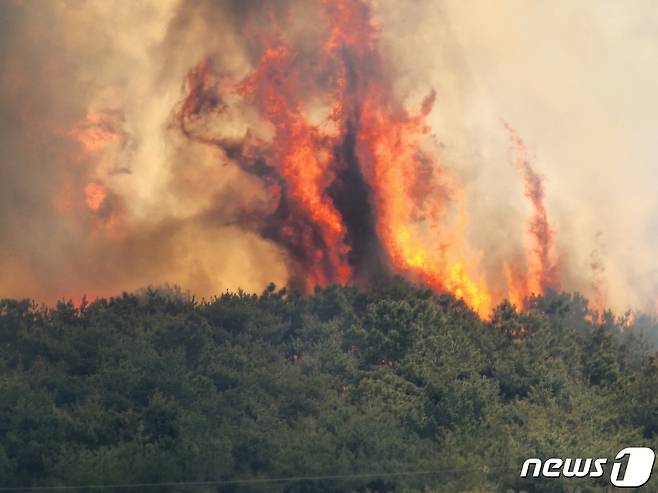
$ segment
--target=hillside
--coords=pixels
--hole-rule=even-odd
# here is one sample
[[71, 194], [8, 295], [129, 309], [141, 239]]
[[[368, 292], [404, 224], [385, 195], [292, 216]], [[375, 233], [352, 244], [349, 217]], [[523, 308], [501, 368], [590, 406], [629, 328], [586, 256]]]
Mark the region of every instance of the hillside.
[[393, 279], [367, 291], [332, 286], [307, 297], [271, 287], [260, 296], [233, 292], [203, 303], [170, 289], [151, 289], [77, 307], [67, 302], [48, 309], [27, 301], [1, 300], [0, 304], [0, 487], [225, 481], [258, 478], [345, 476], [315, 480], [138, 487], [142, 491], [302, 492], [360, 491], [395, 492], [474, 491], [589, 491], [601, 485], [593, 480], [524, 480], [517, 477], [525, 457], [609, 457], [625, 446], [658, 446], [658, 368], [642, 335], [655, 324], [655, 319], [606, 317], [602, 323], [591, 323], [586, 300], [578, 295], [552, 293], [529, 299], [520, 314], [510, 304], [499, 305], [490, 321], [483, 321], [461, 301]]

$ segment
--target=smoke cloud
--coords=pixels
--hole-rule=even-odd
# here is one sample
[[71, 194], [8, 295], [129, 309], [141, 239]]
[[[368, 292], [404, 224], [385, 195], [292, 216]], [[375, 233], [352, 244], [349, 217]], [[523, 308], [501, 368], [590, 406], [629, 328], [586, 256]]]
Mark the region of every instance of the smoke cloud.
[[[225, 90], [229, 80], [246, 80], [262, 58], [263, 39], [283, 29], [300, 62], [311, 66], [327, 35], [322, 3], [294, 0], [270, 2], [153, 0], [134, 3], [64, 0], [52, 2], [3, 2], [0, 7], [0, 208], [0, 297], [32, 297], [49, 303], [64, 297], [105, 296], [164, 282], [181, 285], [201, 297], [232, 289], [261, 290], [271, 280], [283, 286], [299, 275], [299, 266], [281, 239], [262, 222], [280, 202], [277, 181], [265, 179], [261, 161], [250, 155], [252, 167], [236, 166], [234, 143], [248, 140], [247, 153], [272, 140], [274, 132], [253, 101], [245, 101]], [[410, 108], [420, 108], [428, 93], [437, 93], [427, 119], [442, 171], [463, 187], [456, 221], [467, 218], [459, 232], [497, 300], [509, 294], [503, 274], [507, 258], [520, 259], [535, 246], [528, 227], [533, 213], [507, 132], [499, 120], [507, 120], [529, 146], [529, 158], [546, 195], [543, 204], [559, 259], [562, 289], [581, 291], [597, 302], [620, 311], [628, 307], [654, 310], [658, 291], [658, 205], [653, 130], [658, 101], [653, 93], [658, 73], [651, 63], [658, 49], [652, 41], [658, 10], [651, 1], [629, 5], [607, 0], [591, 6], [569, 2], [476, 1], [410, 2], [382, 0], [371, 5], [383, 75], [400, 101]], [[312, 96], [333, 75], [311, 68], [298, 87], [308, 118], [321, 126], [327, 109]], [[379, 247], [361, 240], [364, 258]], [[373, 224], [367, 217], [350, 229], [357, 232]], [[192, 82], [203, 98], [189, 99]]]

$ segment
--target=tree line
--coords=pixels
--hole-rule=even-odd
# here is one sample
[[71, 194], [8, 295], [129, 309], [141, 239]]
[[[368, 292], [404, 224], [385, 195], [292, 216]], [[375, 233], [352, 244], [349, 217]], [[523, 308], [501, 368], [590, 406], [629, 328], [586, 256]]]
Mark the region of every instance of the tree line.
[[[271, 285], [260, 295], [232, 291], [201, 302], [175, 289], [153, 288], [76, 306], [66, 301], [49, 308], [27, 300], [0, 300], [0, 487], [213, 482], [217, 484], [143, 486], [143, 491], [264, 492], [543, 492], [602, 491], [607, 479], [520, 479], [520, 467], [528, 457], [613, 457], [624, 446], [658, 446], [658, 365], [652, 340], [656, 333], [655, 317], [596, 316], [580, 294], [552, 292], [527, 299], [521, 309], [504, 301], [485, 322], [456, 298], [393, 278], [367, 290], [332, 285], [307, 296]], [[230, 482], [238, 479], [309, 478], [276, 482]], [[657, 478], [647, 488], [658, 490]]]

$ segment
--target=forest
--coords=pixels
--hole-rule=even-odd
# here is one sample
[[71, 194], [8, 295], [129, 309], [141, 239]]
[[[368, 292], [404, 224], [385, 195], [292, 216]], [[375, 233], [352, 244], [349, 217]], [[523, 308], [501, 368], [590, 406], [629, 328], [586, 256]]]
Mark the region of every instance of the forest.
[[[271, 285], [261, 295], [230, 291], [208, 300], [199, 300], [175, 287], [149, 288], [108, 299], [43, 306], [29, 300], [0, 300], [0, 491], [39, 491], [39, 487], [78, 486], [67, 491], [237, 492], [537, 492], [606, 491], [608, 478], [519, 478], [520, 467], [528, 457], [612, 457], [625, 446], [658, 447], [658, 369], [655, 316], [593, 314], [585, 298], [575, 293], [551, 292], [527, 299], [521, 310], [505, 301], [484, 321], [457, 299], [393, 277], [367, 289], [330, 286], [305, 295]], [[658, 491], [656, 473], [646, 490]]]

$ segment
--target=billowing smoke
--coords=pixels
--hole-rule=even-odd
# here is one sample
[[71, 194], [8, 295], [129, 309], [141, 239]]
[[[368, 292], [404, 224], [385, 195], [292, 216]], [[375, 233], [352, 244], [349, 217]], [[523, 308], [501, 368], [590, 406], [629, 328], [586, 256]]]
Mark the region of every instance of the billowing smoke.
[[[98, 2], [4, 3], [2, 9], [0, 100], [5, 115], [0, 124], [0, 202], [7, 213], [0, 223], [0, 296], [27, 296], [51, 302], [62, 297], [99, 296], [166, 282], [180, 285], [203, 297], [234, 288], [261, 290], [269, 280], [305, 289], [332, 282], [365, 284], [390, 271], [456, 294], [483, 314], [505, 296], [519, 303], [524, 295], [550, 287], [584, 291], [599, 306], [653, 308], [658, 290], [656, 199], [649, 184], [657, 182], [650, 160], [652, 120], [637, 105], [655, 104], [649, 89], [658, 76], [636, 52], [654, 49], [633, 27], [658, 14], [648, 3], [644, 15], [607, 1], [592, 20], [583, 9], [566, 3], [555, 10], [507, 0], [494, 8], [487, 3], [362, 1], [358, 0], [250, 2], [170, 1], [117, 4]], [[633, 89], [614, 63], [624, 61], [640, 83]], [[509, 133], [499, 122], [510, 121]]]

